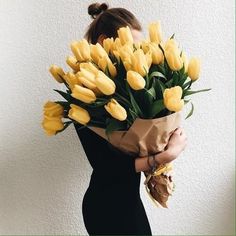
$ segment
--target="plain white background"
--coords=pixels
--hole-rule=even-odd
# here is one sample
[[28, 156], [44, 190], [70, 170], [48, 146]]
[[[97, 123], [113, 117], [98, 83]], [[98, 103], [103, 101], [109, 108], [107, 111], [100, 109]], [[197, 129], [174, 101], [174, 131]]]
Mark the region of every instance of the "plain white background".
[[[59, 135], [49, 138], [45, 136], [40, 124], [42, 119], [42, 107], [45, 101], [60, 99], [53, 89], [64, 89], [48, 73], [49, 66], [54, 63], [68, 70], [65, 61], [66, 56], [71, 54], [69, 44], [73, 40], [82, 38], [87, 26], [91, 21], [87, 13], [87, 5], [93, 1], [71, 0], [0, 0], [0, 168], [0, 234], [86, 234], [83, 222], [81, 209], [82, 199], [88, 185], [91, 170], [74, 128], [71, 126]], [[175, 163], [175, 176], [176, 190], [169, 203], [169, 209], [156, 208], [146, 194], [143, 183], [143, 177], [140, 185], [141, 194], [154, 235], [234, 235], [234, 199], [235, 195], [234, 180], [234, 139], [234, 110], [234, 88], [235, 84], [234, 65], [234, 0], [177, 0], [145, 0], [131, 1], [109, 0], [111, 7], [125, 7], [134, 13], [142, 24], [146, 37], [148, 22], [161, 20], [166, 38], [175, 33], [178, 41], [189, 56], [199, 56], [202, 61], [201, 79], [192, 87], [196, 89], [212, 87], [212, 91], [192, 96], [195, 109], [194, 115], [182, 124], [188, 136], [188, 146]], [[186, 107], [184, 113], [191, 107]]]

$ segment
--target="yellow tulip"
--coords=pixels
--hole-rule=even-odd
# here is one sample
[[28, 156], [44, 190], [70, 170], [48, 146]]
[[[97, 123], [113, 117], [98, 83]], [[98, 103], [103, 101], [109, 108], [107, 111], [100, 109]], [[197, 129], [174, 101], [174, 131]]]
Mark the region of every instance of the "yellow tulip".
[[73, 87], [74, 89], [74, 85], [79, 84], [77, 85], [82, 85], [82, 84], [74, 73], [70, 72], [69, 72], [65, 74], [64, 78], [72, 91]]
[[130, 29], [129, 26], [125, 26], [127, 27], [122, 27], [118, 29], [117, 34], [118, 32], [118, 36], [122, 45], [127, 44], [125, 43], [132, 44], [133, 44], [133, 37]]
[[173, 96], [179, 99], [181, 99], [182, 95], [182, 91], [183, 92], [181, 87], [179, 86], [173, 86], [175, 87], [165, 89], [164, 93], [163, 94], [164, 99], [168, 99]]
[[131, 70], [127, 72], [127, 81], [132, 89], [137, 90], [143, 89], [145, 86], [146, 82], [144, 78], [138, 73], [134, 71], [131, 71]]
[[57, 117], [52, 116], [52, 117], [44, 115], [44, 118], [42, 122], [41, 123], [42, 126], [46, 134], [49, 136], [55, 135], [57, 131], [62, 130], [64, 127], [64, 125], [62, 121], [61, 116], [57, 116]]
[[120, 53], [116, 50], [114, 50], [113, 53], [119, 63], [120, 63]]
[[162, 48], [164, 46], [164, 51], [166, 51], [172, 48], [177, 49], [178, 49], [178, 45], [175, 39], [171, 38], [172, 39], [168, 39], [164, 45], [162, 45]]
[[92, 89], [96, 88], [95, 79], [95, 73], [94, 75], [91, 71], [81, 68], [82, 69], [78, 72], [77, 72], [76, 76], [81, 83], [87, 87], [87, 88]]
[[98, 43], [94, 44], [96, 45], [91, 44], [90, 46], [91, 56], [93, 61], [97, 64], [98, 64], [99, 59], [105, 56], [109, 56], [108, 55], [104, 48]]
[[131, 60], [127, 61], [123, 61], [123, 64], [127, 72], [128, 71], [132, 69], [132, 67]]
[[44, 111], [44, 115], [52, 117], [62, 116], [64, 110], [63, 106], [62, 106], [59, 104], [51, 101], [47, 101], [44, 105], [43, 110]]
[[181, 110], [183, 108], [184, 104], [184, 101], [185, 100], [181, 99], [182, 95], [182, 88], [180, 86], [176, 86], [174, 87], [165, 89], [163, 94], [164, 104], [165, 106], [168, 110], [177, 112]]
[[122, 48], [121, 40], [117, 37], [114, 41], [114, 42], [112, 46], [112, 51], [118, 50], [121, 46]]
[[94, 64], [90, 62], [85, 62], [87, 63], [81, 63], [80, 66], [81, 69], [84, 69], [94, 74], [97, 74], [98, 70], [99, 70]]
[[149, 33], [150, 41], [158, 44], [162, 41], [162, 34], [161, 25], [159, 21], [157, 22], [151, 23], [149, 26]]
[[144, 41], [141, 41], [141, 47], [145, 54], [146, 53], [150, 50], [150, 42], [146, 40], [142, 40]]
[[104, 48], [108, 55], [112, 49], [114, 42], [114, 40], [112, 36], [111, 38], [107, 38], [103, 40], [103, 46]]
[[127, 117], [127, 113], [125, 109], [125, 108], [122, 107], [116, 100], [112, 98], [110, 102], [109, 102], [104, 106], [106, 110], [112, 117], [121, 121], [124, 121]]
[[88, 111], [81, 107], [74, 104], [70, 104], [71, 109], [69, 110], [68, 117], [69, 117], [74, 120], [80, 123], [81, 124], [86, 125], [90, 120], [90, 116], [88, 112]]
[[190, 78], [190, 79], [194, 81], [198, 79], [199, 78], [200, 70], [200, 60], [198, 58], [194, 57], [195, 58], [191, 58], [189, 62], [188, 69], [188, 75]]
[[176, 71], [180, 70], [183, 66], [183, 61], [181, 57], [180, 58], [179, 50], [178, 50], [174, 48], [170, 48], [166, 51], [165, 52], [165, 56], [168, 64], [171, 69], [171, 70]]
[[144, 76], [148, 73], [149, 69], [149, 64], [145, 55], [142, 49], [138, 49], [135, 51], [134, 52], [132, 56], [131, 55], [132, 69], [137, 72], [142, 76]]
[[77, 99], [86, 103], [91, 103], [95, 101], [96, 100], [96, 96], [93, 91], [87, 88], [83, 87], [79, 85], [75, 85], [73, 91], [72, 89], [72, 93], [71, 96]]
[[152, 52], [150, 51], [145, 54], [145, 55], [148, 67], [149, 69], [151, 66], [153, 61], [152, 60]]
[[62, 83], [63, 83], [63, 77], [65, 74], [65, 73], [62, 68], [57, 66], [58, 65], [51, 65], [51, 68], [50, 66], [49, 71], [56, 80], [57, 82]]
[[126, 61], [130, 61], [131, 59], [131, 55], [133, 55], [133, 46], [128, 44], [126, 44], [122, 46], [121, 47], [114, 51], [113, 52], [113, 53], [116, 57], [118, 61], [119, 59], [119, 57], [122, 61], [122, 62]]
[[106, 95], [110, 95], [114, 93], [116, 88], [115, 83], [107, 76], [101, 71], [98, 71], [98, 72], [95, 79], [95, 83], [97, 87], [102, 93]]
[[117, 75], [117, 71], [115, 66], [114, 66], [112, 62], [108, 56], [103, 56], [105, 57], [100, 58], [98, 62], [98, 66], [103, 70], [104, 73], [106, 70], [107, 67], [108, 69], [108, 70], [112, 77], [115, 77]]
[[160, 64], [164, 62], [164, 56], [161, 50], [158, 45], [159, 44], [154, 43], [150, 43], [149, 46], [152, 56], [152, 63], [155, 64]]
[[71, 44], [71, 49], [77, 60], [77, 61], [82, 62], [87, 61], [91, 59], [90, 54], [90, 47], [88, 42], [86, 41], [88, 40], [83, 39], [79, 41], [73, 41]]
[[182, 58], [185, 70], [185, 74], [188, 70], [188, 59], [185, 53], [186, 52], [182, 52], [181, 58]]
[[68, 56], [66, 60], [66, 62], [75, 72], [79, 71], [80, 67], [80, 66], [75, 57], [73, 56]]

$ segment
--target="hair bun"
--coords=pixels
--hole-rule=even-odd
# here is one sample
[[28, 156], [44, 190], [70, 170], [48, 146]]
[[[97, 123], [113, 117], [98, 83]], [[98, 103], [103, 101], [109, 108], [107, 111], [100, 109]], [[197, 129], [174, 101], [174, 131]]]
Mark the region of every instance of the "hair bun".
[[106, 11], [108, 8], [108, 4], [106, 3], [101, 3], [103, 4], [98, 3], [94, 3], [90, 5], [89, 4], [88, 10], [88, 14], [91, 15], [91, 16], [94, 20], [97, 16], [98, 15], [104, 11]]

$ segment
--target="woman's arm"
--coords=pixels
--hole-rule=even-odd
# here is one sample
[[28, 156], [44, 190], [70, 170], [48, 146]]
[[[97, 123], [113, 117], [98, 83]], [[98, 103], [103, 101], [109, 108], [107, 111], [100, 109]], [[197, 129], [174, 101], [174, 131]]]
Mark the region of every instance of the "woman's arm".
[[[147, 156], [145, 157], [139, 157], [135, 159], [135, 168], [136, 172], [138, 172], [150, 170], [150, 168], [148, 164], [148, 159], [149, 157]], [[165, 150], [167, 151], [164, 151], [160, 153], [155, 155], [155, 160], [160, 164], [164, 163], [165, 160], [169, 160], [170, 159], [170, 155], [169, 151]]]
[[[166, 150], [160, 153], [155, 155], [155, 160], [160, 164], [168, 163], [172, 161], [177, 158], [180, 153], [184, 150], [187, 144], [187, 138], [185, 133], [183, 129], [181, 128], [177, 128], [173, 134], [171, 136], [167, 145]], [[148, 160], [146, 160], [150, 157], [139, 157], [135, 159], [135, 168], [136, 172], [138, 172], [150, 170], [150, 168], [148, 164]]]

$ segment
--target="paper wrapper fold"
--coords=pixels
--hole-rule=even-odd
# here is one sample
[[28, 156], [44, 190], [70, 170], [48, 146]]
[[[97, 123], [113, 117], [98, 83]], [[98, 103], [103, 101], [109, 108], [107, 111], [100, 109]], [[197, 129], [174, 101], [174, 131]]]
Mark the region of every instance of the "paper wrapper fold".
[[[108, 138], [105, 132], [105, 129], [97, 127], [88, 127], [96, 133], [108, 141], [114, 146], [120, 150], [130, 155], [140, 157], [148, 156], [156, 153], [164, 151], [170, 137], [176, 128], [180, 127], [181, 121], [181, 112], [176, 112], [164, 117], [152, 119], [143, 119], [137, 118], [129, 129], [125, 131], [115, 131], [110, 134]], [[146, 188], [150, 197], [155, 201], [162, 205], [163, 207], [167, 207], [166, 203], [173, 190], [173, 183], [171, 178], [165, 175], [169, 167], [170, 170], [170, 165], [165, 165], [157, 167], [159, 170], [163, 169], [163, 171], [155, 171], [152, 175], [148, 172], [144, 172], [146, 178], [145, 182]]]

